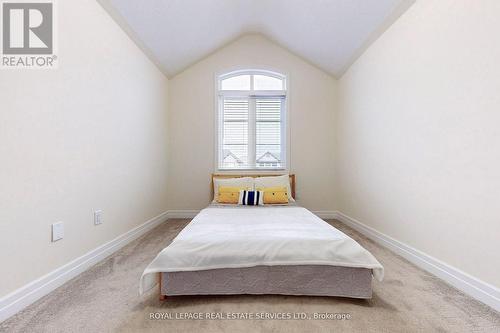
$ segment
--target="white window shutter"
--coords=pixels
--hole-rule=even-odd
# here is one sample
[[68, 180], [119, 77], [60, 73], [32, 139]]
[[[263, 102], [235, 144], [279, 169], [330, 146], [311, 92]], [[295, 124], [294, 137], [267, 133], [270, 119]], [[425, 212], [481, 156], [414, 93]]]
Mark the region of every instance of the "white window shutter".
[[242, 98], [223, 97], [222, 121], [220, 128], [222, 131], [222, 142], [219, 142], [222, 162], [220, 166], [223, 169], [243, 169], [248, 168], [248, 125], [249, 103], [248, 99]]
[[282, 98], [273, 98], [256, 98], [256, 157], [256, 168], [282, 168], [283, 166], [282, 159], [284, 156], [282, 149], [283, 148], [281, 131], [282, 127]]

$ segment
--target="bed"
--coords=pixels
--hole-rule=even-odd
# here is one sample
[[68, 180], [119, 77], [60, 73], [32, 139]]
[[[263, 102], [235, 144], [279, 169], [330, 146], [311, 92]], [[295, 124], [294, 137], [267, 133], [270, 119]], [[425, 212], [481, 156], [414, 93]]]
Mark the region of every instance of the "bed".
[[[140, 286], [141, 294], [160, 284], [160, 299], [164, 300], [167, 296], [194, 295], [269, 294], [325, 296], [334, 296], [356, 298], [372, 298], [372, 277], [383, 280], [383, 267], [369, 252], [352, 239], [306, 209], [295, 204], [251, 207], [245, 206], [212, 204], [200, 212], [148, 266], [141, 277]], [[295, 177], [290, 181], [292, 193], [295, 192]]]

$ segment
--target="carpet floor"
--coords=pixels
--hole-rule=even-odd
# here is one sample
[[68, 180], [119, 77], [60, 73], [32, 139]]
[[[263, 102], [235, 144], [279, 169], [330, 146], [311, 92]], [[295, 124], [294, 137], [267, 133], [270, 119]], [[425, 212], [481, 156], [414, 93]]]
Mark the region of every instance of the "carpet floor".
[[[385, 266], [385, 278], [383, 282], [373, 281], [373, 297], [370, 301], [331, 297], [280, 296], [276, 295], [256, 296], [249, 295], [229, 296], [172, 297], [166, 302], [159, 302], [157, 289], [138, 297], [138, 282], [143, 270], [160, 250], [164, 248], [189, 221], [177, 219], [164, 223], [85, 272], [36, 302], [0, 325], [0, 332], [204, 332], [380, 332], [500, 332], [500, 314], [457, 290], [339, 222], [334, 220], [327, 221], [353, 238], [372, 253]], [[197, 313], [216, 315], [231, 313], [240, 319], [183, 319], [182, 316], [192, 316]], [[269, 319], [245, 319], [245, 316], [276, 316], [277, 314], [290, 315], [292, 319], [283, 320]], [[338, 314], [334, 316], [316, 318], [314, 314]], [[151, 316], [163, 316], [163, 319], [151, 319]], [[299, 319], [304, 315], [308, 319]]]

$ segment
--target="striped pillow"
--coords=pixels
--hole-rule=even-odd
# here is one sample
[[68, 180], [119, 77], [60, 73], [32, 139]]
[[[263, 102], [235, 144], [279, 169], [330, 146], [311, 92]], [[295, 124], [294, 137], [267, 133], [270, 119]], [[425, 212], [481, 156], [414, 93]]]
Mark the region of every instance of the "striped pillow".
[[241, 205], [253, 205], [251, 206], [259, 205], [263, 205], [263, 196], [264, 196], [262, 191], [255, 191], [241, 190], [240, 192], [238, 204]]

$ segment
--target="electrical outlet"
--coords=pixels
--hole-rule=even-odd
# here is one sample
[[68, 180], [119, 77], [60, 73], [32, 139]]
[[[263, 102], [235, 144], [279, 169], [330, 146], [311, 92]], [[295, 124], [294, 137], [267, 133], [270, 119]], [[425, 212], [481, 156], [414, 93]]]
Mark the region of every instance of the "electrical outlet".
[[102, 211], [100, 210], [98, 210], [94, 212], [94, 225], [99, 225], [103, 223], [102, 216]]
[[52, 226], [52, 242], [58, 241], [64, 237], [64, 226], [63, 222], [59, 222], [57, 223], [53, 223]]

